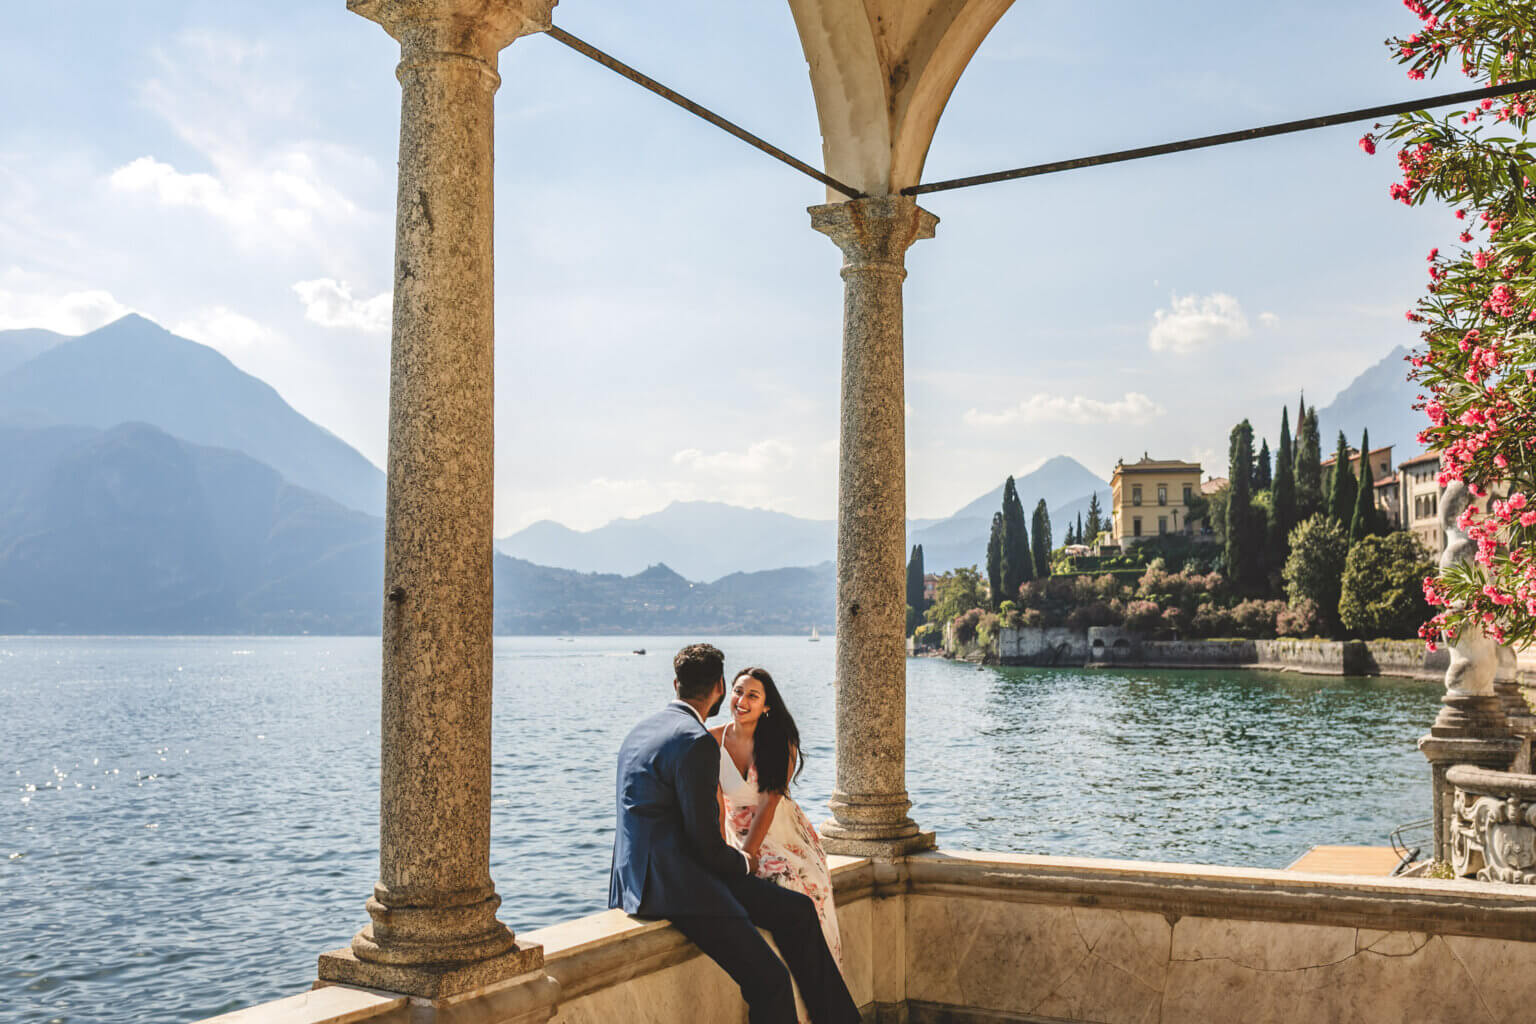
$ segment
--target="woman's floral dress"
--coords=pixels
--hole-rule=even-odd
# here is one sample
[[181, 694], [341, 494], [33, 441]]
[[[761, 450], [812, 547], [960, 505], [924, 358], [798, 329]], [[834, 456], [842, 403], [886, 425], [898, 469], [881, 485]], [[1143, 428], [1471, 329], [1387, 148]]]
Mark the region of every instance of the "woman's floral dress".
[[[814, 902], [829, 949], [841, 970], [842, 950], [827, 860], [816, 831], [796, 802], [786, 795], [779, 800], [772, 820], [759, 852], [758, 876], [807, 895]], [[724, 798], [728, 836], [739, 846], [749, 834], [760, 797], [755, 763], [749, 767], [746, 778], [742, 777], [722, 742], [720, 762], [720, 786]]]

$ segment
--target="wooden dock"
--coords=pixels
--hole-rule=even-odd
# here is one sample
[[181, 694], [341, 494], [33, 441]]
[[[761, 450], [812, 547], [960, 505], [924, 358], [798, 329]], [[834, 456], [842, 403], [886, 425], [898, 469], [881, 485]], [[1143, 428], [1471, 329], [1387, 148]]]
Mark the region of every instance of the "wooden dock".
[[1286, 870], [1319, 874], [1341, 875], [1390, 876], [1400, 862], [1400, 855], [1389, 846], [1352, 846], [1318, 845], [1312, 847], [1304, 854], [1288, 866]]

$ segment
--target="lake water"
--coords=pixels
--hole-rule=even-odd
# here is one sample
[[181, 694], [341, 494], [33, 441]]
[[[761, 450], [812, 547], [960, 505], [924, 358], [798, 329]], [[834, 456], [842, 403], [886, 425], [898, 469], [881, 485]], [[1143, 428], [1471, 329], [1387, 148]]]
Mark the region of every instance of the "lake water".
[[[360, 638], [0, 638], [0, 1021], [184, 1022], [306, 989], [320, 951], [345, 945], [367, 918], [362, 906], [376, 878], [379, 641]], [[1429, 815], [1428, 768], [1413, 744], [1433, 720], [1441, 688], [1434, 684], [1237, 672], [993, 669], [926, 659], [909, 661], [908, 781], [915, 819], [949, 848], [1283, 867], [1315, 843], [1384, 845], [1393, 826]], [[519, 931], [603, 909], [611, 844], [613, 757], [628, 726], [670, 697], [670, 656], [685, 638], [501, 638], [496, 641], [492, 875], [504, 900], [501, 917]], [[792, 638], [717, 638], [732, 668], [757, 663], [772, 669], [800, 725], [808, 764], [796, 795], [815, 822], [823, 819], [832, 780], [832, 643]]]

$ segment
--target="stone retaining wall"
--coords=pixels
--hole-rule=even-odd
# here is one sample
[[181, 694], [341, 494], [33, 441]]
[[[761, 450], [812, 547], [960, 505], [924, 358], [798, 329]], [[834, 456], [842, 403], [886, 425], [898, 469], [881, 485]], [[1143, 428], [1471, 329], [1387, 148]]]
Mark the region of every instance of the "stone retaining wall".
[[[1444, 677], [1449, 655], [1444, 649], [1430, 653], [1418, 640], [1343, 641], [1286, 638], [1270, 640], [1235, 639], [1151, 641], [1118, 627], [1093, 627], [1086, 630], [1029, 627], [1001, 629], [989, 658], [1003, 665], [1052, 666], [1097, 666], [1192, 668], [1246, 667], [1329, 675], [1382, 675], [1440, 681]], [[958, 651], [951, 642], [950, 655], [982, 660], [974, 647]]]

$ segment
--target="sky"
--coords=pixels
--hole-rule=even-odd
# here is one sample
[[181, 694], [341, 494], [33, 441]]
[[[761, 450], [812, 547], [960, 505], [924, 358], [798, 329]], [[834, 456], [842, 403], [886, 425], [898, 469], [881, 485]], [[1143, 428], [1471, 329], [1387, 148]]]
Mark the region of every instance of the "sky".
[[[1247, 416], [1274, 447], [1282, 403], [1327, 402], [1359, 373], [1416, 336], [1402, 316], [1423, 286], [1425, 252], [1453, 237], [1447, 213], [1390, 202], [1392, 154], [1363, 155], [1357, 125], [923, 197], [940, 221], [936, 237], [910, 249], [905, 293], [909, 516], [944, 517], [1009, 475], [1066, 453], [1107, 479], [1117, 458], [1191, 458], [1221, 476], [1229, 426]], [[398, 124], [397, 43], [338, 1], [57, 0], [10, 10], [0, 46], [0, 329], [35, 326], [81, 334], [132, 310], [216, 349], [382, 466], [387, 442], [389, 320]], [[834, 517], [842, 289], [837, 248], [810, 228], [806, 207], [825, 201], [823, 187], [544, 37], [524, 37], [503, 52], [496, 110], [497, 536], [546, 517], [583, 530], [682, 500], [717, 500], [818, 518]], [[950, 99], [923, 172], [934, 180], [1231, 130], [1464, 88], [1460, 81], [1409, 82], [1382, 42], [1417, 23], [1399, 3], [1016, 2], [987, 38]], [[810, 85], [787, 3], [563, 1], [555, 22], [815, 165], [821, 144]]]

